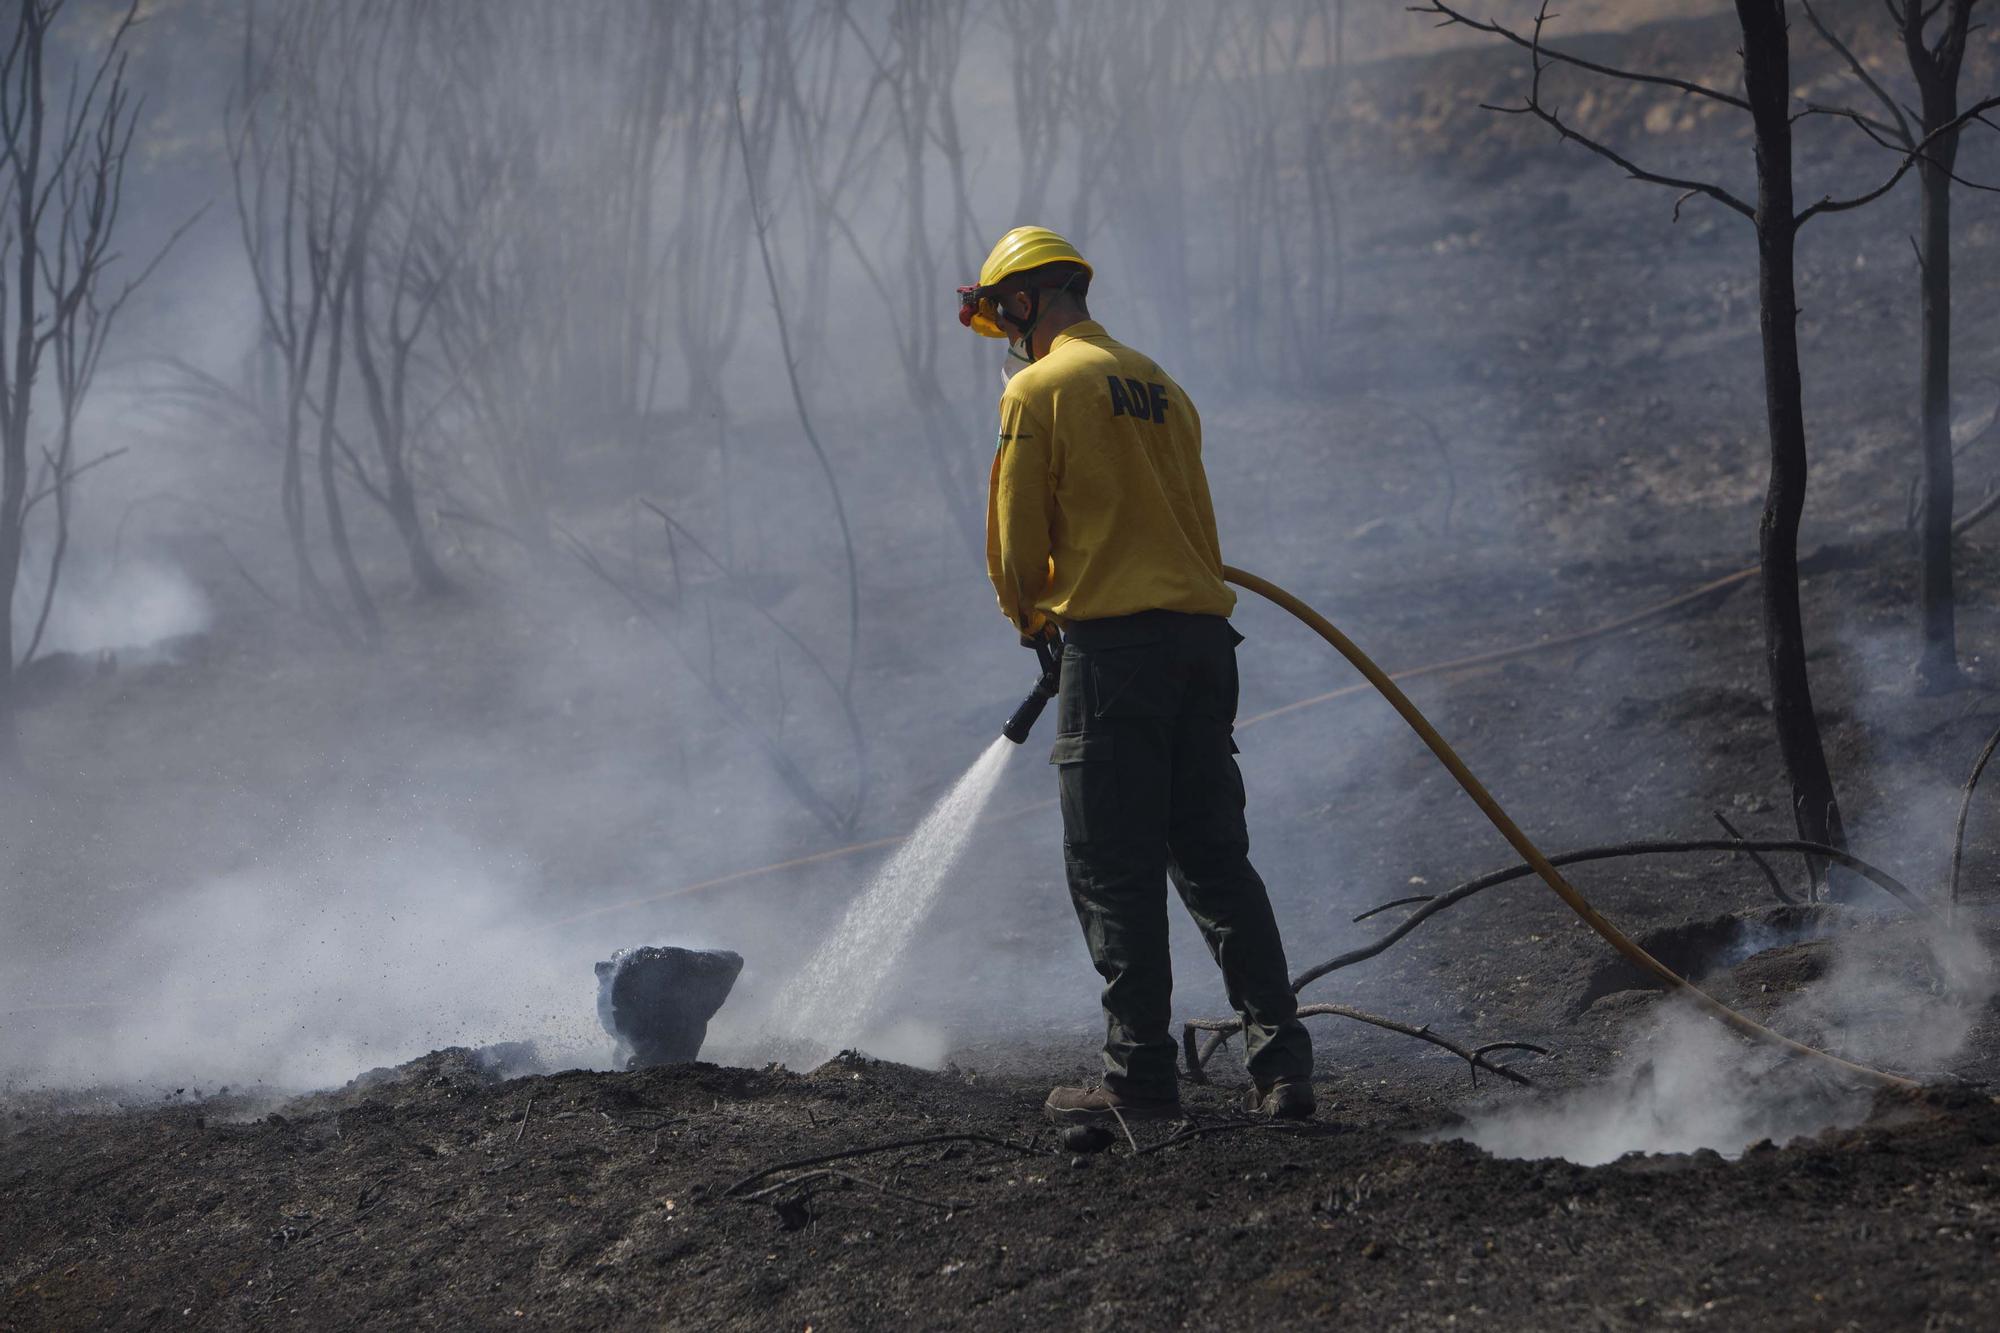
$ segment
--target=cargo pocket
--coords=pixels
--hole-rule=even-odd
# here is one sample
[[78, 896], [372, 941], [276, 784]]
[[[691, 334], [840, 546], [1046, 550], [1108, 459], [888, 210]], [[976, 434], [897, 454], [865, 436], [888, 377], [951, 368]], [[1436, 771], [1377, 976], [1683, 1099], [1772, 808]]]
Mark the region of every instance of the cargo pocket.
[[1090, 651], [1084, 656], [1090, 671], [1091, 711], [1098, 718], [1170, 716], [1175, 710], [1176, 700], [1173, 682], [1168, 668], [1166, 648], [1160, 642]]
[[1113, 765], [1113, 735], [1088, 733], [1056, 736], [1049, 762], [1058, 768], [1059, 794], [1066, 845], [1088, 844], [1093, 816], [1105, 829], [1116, 815], [1107, 804], [1118, 796]]

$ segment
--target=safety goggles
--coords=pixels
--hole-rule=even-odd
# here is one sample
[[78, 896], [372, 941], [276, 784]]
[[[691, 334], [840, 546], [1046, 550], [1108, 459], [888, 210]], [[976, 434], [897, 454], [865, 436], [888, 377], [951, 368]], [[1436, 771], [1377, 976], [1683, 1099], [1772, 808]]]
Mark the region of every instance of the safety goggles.
[[958, 315], [960, 324], [988, 337], [1001, 338], [1008, 336], [999, 322], [998, 311], [994, 298], [998, 289], [993, 286], [967, 285], [956, 288], [960, 303]]

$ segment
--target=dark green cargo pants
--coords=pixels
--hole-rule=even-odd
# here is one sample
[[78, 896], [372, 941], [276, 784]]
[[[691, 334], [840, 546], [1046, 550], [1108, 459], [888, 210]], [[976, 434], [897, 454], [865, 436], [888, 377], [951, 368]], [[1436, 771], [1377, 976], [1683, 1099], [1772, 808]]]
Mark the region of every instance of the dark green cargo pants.
[[1170, 876], [1223, 974], [1230, 1002], [1245, 1023], [1248, 1068], [1258, 1082], [1312, 1073], [1311, 1039], [1297, 1018], [1285, 957], [1265, 885], [1249, 862], [1244, 793], [1232, 736], [1238, 693], [1234, 647], [1241, 639], [1225, 618], [1158, 611], [1071, 624], [1064, 650], [1053, 763], [1058, 766], [1068, 882], [1095, 968], [1107, 983], [1101, 997], [1107, 1020], [1103, 1082], [1114, 1091], [1139, 1096], [1176, 1095], [1176, 1045], [1171, 1030], [1171, 977], [1164, 883]]

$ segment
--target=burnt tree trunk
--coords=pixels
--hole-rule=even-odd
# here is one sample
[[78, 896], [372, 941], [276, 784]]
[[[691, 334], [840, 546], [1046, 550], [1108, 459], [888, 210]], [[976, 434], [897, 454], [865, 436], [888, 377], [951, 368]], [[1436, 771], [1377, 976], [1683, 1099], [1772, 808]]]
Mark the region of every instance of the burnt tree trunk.
[[[1918, 247], [1921, 260], [1920, 341], [1921, 500], [1919, 534], [1919, 596], [1923, 641], [1916, 669], [1920, 690], [1937, 691], [1953, 688], [1960, 680], [1956, 651], [1951, 529], [1954, 509], [1954, 475], [1951, 430], [1951, 195], [1948, 168], [1925, 161], [1918, 165], [1921, 199]], [[1946, 156], [1951, 150], [1941, 145], [1931, 151]], [[1927, 95], [1925, 121], [1930, 121]]]
[[11, 202], [15, 210], [16, 278], [14, 344], [0, 431], [0, 475], [0, 605], [0, 765], [12, 765], [17, 757], [15, 645], [12, 616], [23, 552], [29, 463], [27, 449], [31, 397], [38, 359], [37, 197], [40, 184], [46, 107], [43, 88], [43, 50], [48, 16], [40, 5], [23, 4], [18, 14], [16, 39], [23, 51], [22, 67], [15, 76], [25, 87], [0, 89], [19, 109], [7, 145], [11, 168]]
[[1917, 242], [1920, 266], [1920, 390], [1921, 502], [1918, 545], [1922, 644], [1915, 671], [1920, 691], [1945, 691], [1963, 683], [1957, 660], [1951, 534], [1954, 506], [1954, 473], [1951, 428], [1952, 251], [1951, 246], [1952, 175], [1960, 136], [1955, 129], [1937, 133], [1959, 117], [1958, 84], [1972, 0], [1954, 0], [1946, 19], [1946, 29], [1935, 51], [1924, 42], [1922, 12], [1913, 8], [1904, 19], [1902, 37], [1921, 100], [1920, 136], [1925, 140], [1938, 133], [1916, 162], [1920, 194], [1920, 221]]
[[443, 596], [453, 591], [454, 585], [437, 560], [430, 546], [417, 505], [414, 484], [400, 457], [388, 480], [388, 495], [392, 517], [405, 547], [416, 583], [422, 592], [429, 596]]
[[12, 765], [17, 755], [17, 740], [14, 656], [16, 650], [12, 622], [12, 602], [21, 564], [22, 551], [21, 514], [25, 499], [25, 479], [27, 468], [24, 448], [17, 450], [10, 435], [4, 442], [4, 496], [0, 496], [0, 587], [6, 590], [5, 604], [0, 606], [0, 770]]
[[1735, 0], [1742, 31], [1746, 94], [1754, 123], [1758, 197], [1755, 221], [1759, 255], [1760, 318], [1771, 464], [1766, 500], [1760, 527], [1762, 609], [1766, 659], [1778, 742], [1792, 792], [1794, 820], [1801, 838], [1844, 848], [1844, 832], [1811, 698], [1800, 604], [1797, 541], [1808, 477], [1798, 342], [1794, 252], [1798, 225], [1794, 206], [1787, 18], [1783, 0]]
[[[352, 283], [354, 349], [383, 476], [382, 499], [405, 549], [416, 584], [426, 596], [443, 596], [454, 588], [431, 550], [419, 510], [409, 459], [410, 443], [407, 397], [409, 367], [413, 354], [414, 334], [405, 331], [399, 311], [401, 292], [391, 292], [383, 329], [376, 330], [368, 303], [370, 236], [380, 195], [356, 221]], [[385, 375], [373, 341], [380, 335], [389, 364]], [[391, 281], [402, 282], [400, 273]]]
[[[35, 368], [31, 357], [35, 330], [34, 247], [24, 244], [17, 259], [19, 288], [12, 401], [5, 408], [7, 419], [0, 431], [0, 452], [5, 452], [0, 467], [0, 559], [0, 611], [0, 768], [12, 765], [17, 757], [15, 643], [12, 612], [22, 562], [28, 465], [26, 450], [29, 394]], [[31, 235], [28, 226], [33, 201], [32, 190], [21, 190], [17, 200], [24, 235]], [[39, 115], [40, 99], [37, 87], [36, 110]], [[34, 51], [38, 63], [39, 46]]]
[[351, 251], [329, 281], [328, 330], [324, 385], [317, 454], [318, 472], [330, 543], [361, 624], [362, 640], [372, 645], [380, 640], [380, 616], [354, 556], [340, 497], [335, 466], [336, 432], [335, 409], [340, 399], [340, 384], [344, 360], [343, 327], [357, 274]]

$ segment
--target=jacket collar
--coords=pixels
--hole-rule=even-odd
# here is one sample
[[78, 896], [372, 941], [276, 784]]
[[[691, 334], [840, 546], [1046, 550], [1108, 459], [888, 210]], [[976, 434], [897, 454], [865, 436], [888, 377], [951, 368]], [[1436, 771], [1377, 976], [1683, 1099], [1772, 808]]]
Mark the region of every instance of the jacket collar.
[[1096, 320], [1083, 320], [1069, 326], [1059, 333], [1051, 340], [1049, 351], [1045, 356], [1053, 353], [1066, 342], [1072, 339], [1088, 339], [1108, 337], [1107, 330]]

